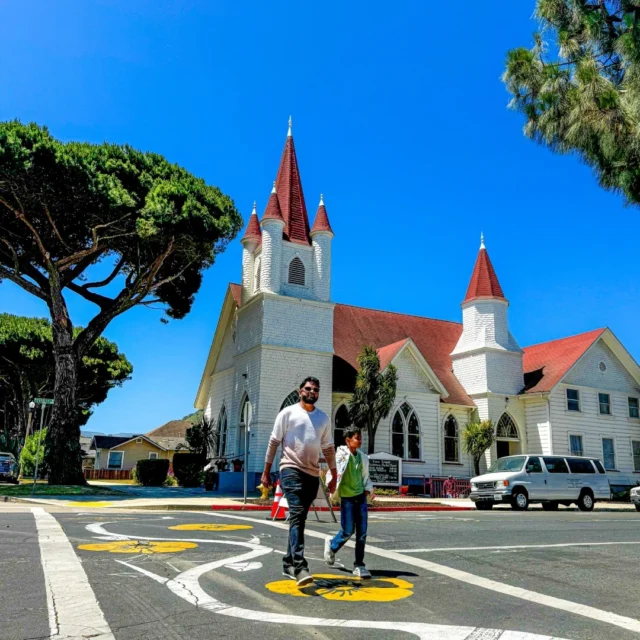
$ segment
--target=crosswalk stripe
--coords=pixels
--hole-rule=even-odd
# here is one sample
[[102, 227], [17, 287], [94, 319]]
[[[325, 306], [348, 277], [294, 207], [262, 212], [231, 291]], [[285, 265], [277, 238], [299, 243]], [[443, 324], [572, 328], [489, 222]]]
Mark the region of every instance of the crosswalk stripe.
[[51, 640], [76, 640], [90, 638], [94, 640], [115, 640], [88, 580], [87, 576], [70, 542], [56, 519], [39, 506], [31, 509], [36, 522], [46, 589]]

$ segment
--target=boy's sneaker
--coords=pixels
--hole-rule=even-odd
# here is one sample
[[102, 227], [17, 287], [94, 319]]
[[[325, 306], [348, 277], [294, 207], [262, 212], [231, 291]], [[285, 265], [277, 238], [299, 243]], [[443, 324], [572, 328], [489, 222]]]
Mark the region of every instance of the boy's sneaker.
[[285, 566], [287, 567], [283, 567], [283, 575], [294, 580], [298, 580], [297, 579], [295, 575], [294, 568], [293, 566]]
[[324, 559], [328, 565], [332, 566], [335, 562], [335, 553], [331, 548], [332, 537], [330, 536], [325, 539], [324, 554]]
[[300, 587], [307, 586], [313, 582], [313, 577], [307, 569], [303, 569], [297, 574], [296, 578], [297, 586]]
[[354, 576], [359, 578], [365, 580], [371, 579], [371, 575], [369, 571], [364, 566], [354, 567], [353, 574]]

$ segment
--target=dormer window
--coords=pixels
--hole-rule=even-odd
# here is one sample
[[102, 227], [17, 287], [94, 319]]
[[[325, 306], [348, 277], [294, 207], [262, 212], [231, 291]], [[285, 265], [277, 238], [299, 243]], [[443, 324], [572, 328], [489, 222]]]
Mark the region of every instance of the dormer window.
[[303, 263], [300, 258], [296, 256], [289, 264], [288, 275], [288, 283], [301, 286], [305, 286], [305, 268]]

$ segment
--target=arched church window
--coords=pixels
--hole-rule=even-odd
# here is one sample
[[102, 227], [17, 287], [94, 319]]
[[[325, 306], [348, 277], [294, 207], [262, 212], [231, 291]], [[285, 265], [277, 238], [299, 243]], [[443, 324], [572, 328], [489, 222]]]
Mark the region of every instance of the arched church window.
[[444, 461], [458, 463], [459, 461], [459, 433], [457, 421], [453, 415], [449, 415], [446, 419], [444, 425]]
[[391, 431], [392, 441], [392, 454], [400, 457], [404, 459], [416, 460], [420, 460], [420, 425], [416, 414], [414, 410], [406, 401], [396, 412], [393, 418]]
[[260, 290], [261, 284], [261, 260], [259, 257], [256, 263], [255, 269], [254, 286], [254, 291], [257, 292]]
[[496, 437], [500, 438], [519, 439], [518, 431], [516, 426], [513, 420], [509, 414], [504, 413], [499, 420], [496, 431]]
[[305, 268], [303, 263], [300, 258], [296, 256], [289, 264], [288, 277], [288, 283], [297, 285], [305, 286]]
[[287, 407], [298, 403], [300, 400], [299, 394], [297, 390], [294, 390], [286, 397], [281, 406], [279, 411], [281, 411]]
[[342, 404], [338, 409], [335, 416], [334, 427], [334, 431], [333, 435], [335, 447], [345, 445], [344, 430], [352, 424], [348, 409], [346, 405]]
[[224, 457], [226, 452], [227, 432], [227, 415], [225, 406], [223, 405], [219, 414], [216, 426], [216, 455], [219, 457]]

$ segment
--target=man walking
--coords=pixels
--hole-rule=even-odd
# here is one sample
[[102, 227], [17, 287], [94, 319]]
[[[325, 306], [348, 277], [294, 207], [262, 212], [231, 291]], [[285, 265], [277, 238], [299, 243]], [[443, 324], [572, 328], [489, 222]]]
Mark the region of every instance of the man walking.
[[289, 506], [289, 536], [287, 553], [283, 559], [283, 575], [296, 580], [298, 586], [309, 585], [313, 580], [304, 557], [304, 531], [308, 511], [317, 496], [320, 479], [319, 461], [321, 451], [330, 469], [332, 478], [328, 486], [329, 493], [334, 493], [337, 477], [334, 446], [330, 421], [327, 415], [315, 407], [320, 391], [319, 380], [313, 377], [306, 377], [299, 389], [300, 402], [284, 409], [277, 416], [267, 449], [262, 481], [264, 487], [271, 485], [271, 468], [278, 446], [282, 445], [282, 454], [280, 464], [280, 482]]

